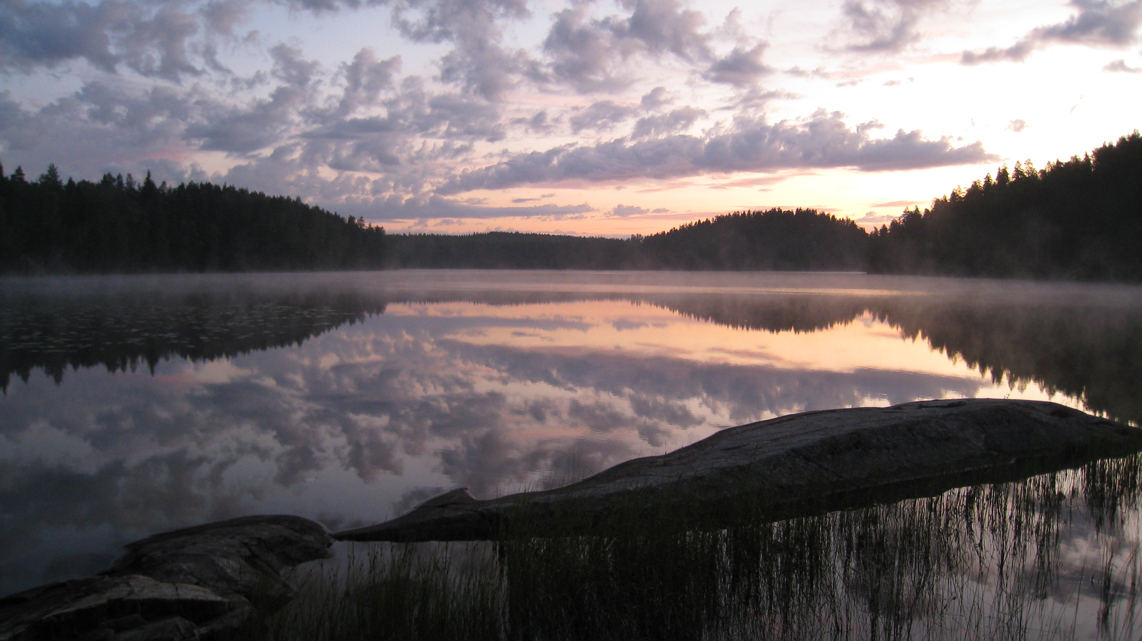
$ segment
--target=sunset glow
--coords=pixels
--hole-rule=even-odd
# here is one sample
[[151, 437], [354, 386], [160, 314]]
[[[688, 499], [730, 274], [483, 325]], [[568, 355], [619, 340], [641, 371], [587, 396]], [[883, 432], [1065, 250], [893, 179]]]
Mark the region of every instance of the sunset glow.
[[1044, 163], [1084, 152], [1138, 128], [1136, 97], [1142, 93], [1142, 3], [1122, 0], [982, 3], [956, 0], [869, 0], [739, 3], [735, 1], [637, 0], [582, 2], [507, 0], [237, 0], [146, 3], [139, 0], [12, 2], [0, 9], [0, 22], [15, 27], [0, 33], [0, 157], [8, 174], [20, 165], [33, 178], [55, 162], [65, 178], [97, 180], [104, 173], [152, 173], [157, 182], [208, 181], [290, 196], [397, 231], [463, 232], [509, 230], [617, 236], [661, 231], [694, 220], [742, 209], [812, 207], [871, 227], [1016, 161]]

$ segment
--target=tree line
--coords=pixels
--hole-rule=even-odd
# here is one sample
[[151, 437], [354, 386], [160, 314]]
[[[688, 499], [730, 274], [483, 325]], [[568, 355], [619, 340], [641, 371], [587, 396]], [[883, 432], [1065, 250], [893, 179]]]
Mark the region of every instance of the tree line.
[[809, 209], [785, 210], [773, 209], [766, 211], [742, 211], [694, 222], [649, 236], [636, 235], [626, 239], [509, 232], [493, 232], [462, 235], [424, 234], [394, 234], [387, 237], [392, 267], [441, 268], [589, 269], [594, 270], [641, 269], [707, 270], [863, 270], [868, 235], [852, 221]]
[[140, 183], [131, 176], [105, 174], [100, 182], [62, 180], [56, 167], [52, 164], [36, 181], [29, 181], [20, 167], [8, 177], [0, 170], [0, 273], [110, 273], [292, 270], [380, 268], [384, 263], [385, 233], [382, 227], [370, 227], [352, 216], [347, 219], [296, 199], [267, 195], [230, 186], [191, 182], [172, 187], [155, 184], [149, 172]]
[[493, 231], [469, 235], [393, 234], [292, 199], [206, 183], [156, 186], [149, 175], [141, 183], [108, 174], [99, 183], [67, 181], [63, 184], [54, 165], [32, 183], [19, 168], [10, 176], [0, 175], [0, 273], [59, 272], [224, 271], [287, 269], [435, 268], [757, 270], [821, 270], [966, 276], [1142, 281], [1142, 139], [1137, 131], [1088, 154], [1036, 170], [1030, 161], [1015, 163], [936, 200], [922, 212], [917, 206], [869, 233], [852, 221], [810, 209], [741, 211], [687, 224], [660, 233], [623, 239]]
[[1112, 144], [1103, 145], [1083, 157], [1051, 163], [1037, 171], [1030, 161], [1015, 164], [1011, 171], [1005, 165], [965, 189], [958, 188], [949, 195], [933, 201], [931, 208], [906, 210], [901, 217], [869, 234], [868, 270], [872, 272], [966, 276], [1125, 281], [1142, 281], [1142, 136], [1136, 131]]

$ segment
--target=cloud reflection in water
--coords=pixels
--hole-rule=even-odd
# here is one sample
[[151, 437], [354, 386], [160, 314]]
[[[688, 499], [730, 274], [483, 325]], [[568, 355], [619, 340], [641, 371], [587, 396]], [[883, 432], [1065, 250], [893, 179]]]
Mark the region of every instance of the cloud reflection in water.
[[[580, 478], [635, 456], [655, 454], [694, 442], [724, 427], [798, 411], [862, 405], [883, 405], [944, 396], [1049, 396], [1035, 382], [1016, 390], [996, 383], [962, 360], [954, 363], [915, 336], [902, 338], [890, 307], [871, 311], [868, 302], [851, 297], [771, 297], [752, 300], [705, 296], [546, 295], [532, 282], [533, 290], [483, 305], [480, 292], [384, 295], [336, 294], [332, 303], [312, 292], [284, 289], [261, 301], [228, 294], [158, 301], [148, 323], [179, 323], [179, 327], [139, 330], [150, 371], [140, 372], [112, 348], [135, 328], [100, 300], [74, 302], [55, 322], [59, 327], [100, 328], [95, 347], [83, 347], [83, 332], [75, 329], [65, 350], [6, 347], [2, 358], [27, 382], [10, 382], [0, 406], [0, 593], [67, 575], [65, 554], [80, 575], [116, 545], [164, 529], [243, 514], [285, 512], [316, 518], [334, 527], [378, 521], [440, 490], [463, 485], [483, 497]], [[36, 322], [24, 320], [21, 346], [35, 343]], [[194, 345], [179, 337], [192, 335], [208, 338]], [[81, 314], [100, 319], [85, 326]]]

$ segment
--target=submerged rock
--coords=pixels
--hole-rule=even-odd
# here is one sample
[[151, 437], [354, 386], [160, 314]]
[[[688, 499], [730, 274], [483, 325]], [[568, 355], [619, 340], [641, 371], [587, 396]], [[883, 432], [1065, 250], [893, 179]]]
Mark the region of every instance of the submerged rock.
[[478, 500], [462, 488], [426, 501], [404, 516], [376, 525], [335, 533], [338, 540], [373, 541], [484, 540], [510, 536], [542, 536], [597, 532], [613, 526], [628, 531], [643, 524], [676, 524], [681, 527], [724, 526], [745, 519], [774, 519], [935, 494], [968, 484], [1006, 482], [1078, 465], [1100, 458], [1123, 456], [1142, 450], [1142, 430], [1052, 403], [1009, 400], [967, 399], [908, 403], [886, 408], [858, 408], [801, 413], [724, 430], [699, 442], [664, 455], [630, 460], [577, 483], [553, 490], [515, 494], [491, 500]]
[[95, 577], [49, 584], [0, 599], [0, 641], [35, 641], [43, 639], [113, 639], [118, 641], [173, 640], [206, 638], [240, 628], [257, 616], [270, 614], [291, 599], [296, 589], [281, 576], [284, 570], [310, 560], [329, 557], [333, 541], [327, 529], [319, 523], [294, 516], [250, 516], [160, 534], [126, 545], [127, 552], [110, 568]]

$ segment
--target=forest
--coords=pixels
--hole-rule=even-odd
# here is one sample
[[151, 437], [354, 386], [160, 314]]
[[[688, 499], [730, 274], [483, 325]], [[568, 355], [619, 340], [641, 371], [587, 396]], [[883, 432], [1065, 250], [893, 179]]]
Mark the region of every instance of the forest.
[[1004, 166], [971, 184], [966, 190], [958, 187], [921, 212], [917, 206], [869, 235], [868, 268], [872, 272], [987, 277], [1118, 281], [1141, 281], [1142, 273], [1142, 136], [1136, 131], [1112, 144], [1104, 145], [1081, 157], [1051, 163], [1037, 171], [1031, 161], [1017, 162], [1011, 170]]
[[391, 266], [409, 268], [447, 268], [587, 269], [598, 270], [633, 269], [721, 270], [863, 270], [869, 236], [852, 221], [811, 210], [773, 210], [737, 212], [687, 224], [665, 232], [622, 239], [500, 232], [464, 235], [421, 234], [388, 236]]
[[810, 209], [735, 212], [687, 224], [659, 233], [622, 239], [492, 231], [467, 235], [395, 234], [290, 198], [205, 183], [156, 186], [149, 175], [141, 182], [107, 173], [99, 183], [62, 181], [54, 165], [33, 182], [19, 168], [9, 176], [0, 171], [0, 273], [108, 273], [411, 268], [620, 269], [849, 271], [959, 276], [1142, 282], [1142, 139], [1137, 131], [1080, 157], [1053, 162], [1038, 171], [1030, 161], [1014, 163], [935, 200], [922, 212], [918, 206], [869, 233], [849, 219]]
[[291, 198], [272, 196], [233, 187], [191, 182], [174, 187], [154, 184], [149, 172], [140, 184], [131, 176], [105, 174], [99, 183], [69, 180], [63, 183], [54, 164], [35, 181], [28, 181], [21, 167], [8, 176], [0, 169], [0, 272], [20, 274], [59, 273], [134, 273], [381, 268], [385, 260], [385, 233], [382, 227], [367, 227], [363, 220], [347, 219]]

